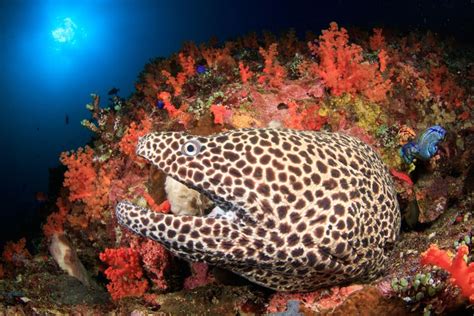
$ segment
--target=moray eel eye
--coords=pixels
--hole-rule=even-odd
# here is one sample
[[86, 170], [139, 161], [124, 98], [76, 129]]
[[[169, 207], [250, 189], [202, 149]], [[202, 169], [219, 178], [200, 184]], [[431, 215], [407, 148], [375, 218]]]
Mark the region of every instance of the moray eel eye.
[[201, 144], [196, 140], [192, 140], [183, 144], [181, 151], [185, 156], [195, 156], [200, 152], [201, 148]]

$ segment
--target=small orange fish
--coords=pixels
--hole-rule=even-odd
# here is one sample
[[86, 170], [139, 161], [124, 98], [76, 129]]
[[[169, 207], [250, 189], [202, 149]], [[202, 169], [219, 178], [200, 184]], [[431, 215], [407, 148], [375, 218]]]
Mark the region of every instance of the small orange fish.
[[46, 193], [38, 191], [37, 193], [36, 191], [35, 197], [38, 202], [46, 202], [48, 199], [48, 197]]

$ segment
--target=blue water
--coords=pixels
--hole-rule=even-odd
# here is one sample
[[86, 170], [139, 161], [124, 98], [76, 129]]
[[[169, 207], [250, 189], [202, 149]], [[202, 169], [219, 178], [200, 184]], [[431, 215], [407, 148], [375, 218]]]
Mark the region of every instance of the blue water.
[[[454, 28], [459, 34], [472, 35], [468, 21], [472, 7], [467, 0], [464, 11], [450, 1], [441, 1], [434, 10], [429, 1], [411, 1], [410, 10], [399, 2], [388, 4], [379, 1], [372, 4], [360, 5], [353, 1], [253, 1], [111, 1], [12, 1], [0, 1], [0, 121], [1, 175], [0, 234], [1, 240], [18, 238], [38, 228], [37, 203], [34, 192], [48, 190], [48, 168], [57, 166], [60, 152], [83, 146], [89, 139], [90, 133], [79, 124], [89, 114], [84, 105], [90, 101], [90, 93], [100, 94], [105, 106], [108, 91], [114, 86], [120, 89], [119, 96], [126, 97], [132, 93], [137, 76], [149, 59], [178, 51], [184, 41], [204, 42], [213, 36], [223, 40], [253, 31], [269, 30], [277, 33], [294, 26], [300, 35], [309, 29], [318, 32], [334, 20], [343, 25], [376, 26], [387, 25], [398, 28], [402, 16], [405, 29], [430, 25], [441, 29]], [[74, 28], [66, 30], [65, 20], [73, 22]], [[454, 11], [458, 15], [455, 20], [449, 17]], [[56, 32], [57, 39], [51, 33], [61, 27], [65, 28]], [[420, 4], [428, 4], [428, 9], [420, 9]]]

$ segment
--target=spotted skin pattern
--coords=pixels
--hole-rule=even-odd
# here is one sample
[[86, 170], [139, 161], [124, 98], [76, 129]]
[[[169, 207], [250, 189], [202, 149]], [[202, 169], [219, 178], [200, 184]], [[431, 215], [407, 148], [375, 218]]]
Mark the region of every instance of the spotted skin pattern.
[[245, 129], [231, 131], [206, 137], [194, 136], [181, 132], [158, 132], [149, 134], [141, 138], [137, 147], [137, 154], [147, 159], [169, 176], [211, 198], [225, 213], [216, 217], [184, 216], [157, 213], [124, 201], [117, 204], [116, 213], [119, 222], [134, 232], [159, 242], [179, 257], [192, 261], [202, 261], [231, 270], [258, 284], [280, 291], [309, 291], [322, 287], [354, 281], [371, 280], [382, 273], [387, 262], [387, 254], [398, 237], [400, 226], [400, 211], [389, 172], [377, 154], [367, 145], [359, 140], [343, 134], [277, 129]]

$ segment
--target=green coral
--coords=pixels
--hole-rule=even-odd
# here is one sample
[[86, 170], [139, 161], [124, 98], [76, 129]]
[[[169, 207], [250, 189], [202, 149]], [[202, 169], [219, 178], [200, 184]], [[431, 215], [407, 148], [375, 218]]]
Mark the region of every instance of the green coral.
[[329, 105], [334, 109], [339, 110], [343, 110], [353, 114], [357, 125], [372, 135], [375, 135], [381, 123], [386, 122], [386, 117], [379, 105], [375, 103], [366, 100], [360, 97], [354, 97], [348, 94], [343, 94], [345, 95], [330, 98]]
[[225, 101], [225, 94], [221, 91], [217, 91], [212, 94], [206, 101], [204, 101], [200, 98], [198, 98], [193, 102], [190, 105], [187, 111], [194, 114], [195, 116], [199, 117], [203, 115], [208, 111], [209, 111], [210, 106], [213, 104], [221, 103]]
[[385, 121], [385, 118], [379, 105], [367, 101], [361, 98], [357, 97], [353, 99], [353, 110], [357, 117], [357, 125], [361, 127], [373, 135], [376, 133], [379, 125], [379, 121]]
[[391, 282], [391, 287], [393, 291], [407, 303], [414, 304], [419, 302], [428, 300], [444, 289], [445, 284], [430, 273], [422, 274], [424, 273], [418, 273], [415, 277], [397, 278], [393, 278]]
[[301, 74], [299, 66], [300, 66], [304, 59], [303, 55], [296, 53], [295, 55], [286, 66], [286, 67], [288, 71], [288, 77], [291, 79], [296, 79], [300, 78], [302, 74]]
[[212, 69], [208, 69], [207, 71], [201, 74], [189, 78], [185, 86], [190, 90], [194, 90], [199, 97], [204, 97], [213, 93], [213, 91], [220, 89], [225, 83], [228, 83], [228, 81], [224, 75]]

